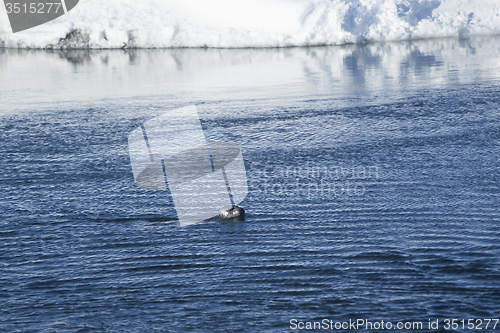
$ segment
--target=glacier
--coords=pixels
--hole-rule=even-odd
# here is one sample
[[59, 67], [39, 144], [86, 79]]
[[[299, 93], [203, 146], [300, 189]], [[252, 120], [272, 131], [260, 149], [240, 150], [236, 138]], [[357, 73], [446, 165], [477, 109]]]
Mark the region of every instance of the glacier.
[[11, 30], [5, 7], [0, 7], [0, 47], [15, 48], [69, 49], [74, 48], [108, 49], [113, 48], [244, 48], [336, 45], [377, 41], [388, 41], [500, 34], [500, 2], [496, 0], [210, 0], [144, 0], [140, 1], [124, 0], [80, 0], [79, 4], [71, 11], [55, 20], [34, 28], [13, 34]]

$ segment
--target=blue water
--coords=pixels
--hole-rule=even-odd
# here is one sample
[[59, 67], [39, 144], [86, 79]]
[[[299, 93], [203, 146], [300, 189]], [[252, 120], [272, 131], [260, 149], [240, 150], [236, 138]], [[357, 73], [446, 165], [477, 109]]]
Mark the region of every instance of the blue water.
[[[425, 331], [429, 319], [439, 320], [439, 331], [472, 331], [466, 329], [444, 330], [446, 318], [475, 319], [500, 317], [500, 39], [495, 37], [309, 48], [234, 50], [26, 51], [0, 50], [0, 191], [0, 332], [293, 332], [289, 321], [356, 320], [422, 322]], [[245, 220], [231, 223], [214, 220], [186, 227], [177, 227], [174, 205], [167, 192], [144, 190], [135, 185], [128, 155], [127, 135], [139, 125], [169, 109], [196, 104], [208, 139], [236, 142], [242, 149], [250, 191], [241, 205], [246, 211]], [[367, 333], [381, 330], [360, 328]]]

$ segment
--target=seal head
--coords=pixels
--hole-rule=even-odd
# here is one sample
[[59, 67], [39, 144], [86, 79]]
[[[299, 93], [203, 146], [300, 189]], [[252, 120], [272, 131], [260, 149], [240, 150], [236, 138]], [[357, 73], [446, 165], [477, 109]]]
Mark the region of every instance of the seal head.
[[217, 216], [222, 219], [230, 219], [241, 218], [243, 217], [245, 212], [244, 209], [234, 205], [229, 205], [231, 206], [226, 206], [220, 209]]

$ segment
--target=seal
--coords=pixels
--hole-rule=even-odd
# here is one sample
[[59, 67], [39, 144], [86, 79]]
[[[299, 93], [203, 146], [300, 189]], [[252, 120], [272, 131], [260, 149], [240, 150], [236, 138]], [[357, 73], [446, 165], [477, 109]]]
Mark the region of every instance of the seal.
[[244, 209], [234, 205], [229, 205], [231, 206], [226, 206], [220, 209], [217, 216], [218, 217], [222, 219], [231, 219], [243, 217], [244, 213], [245, 213]]

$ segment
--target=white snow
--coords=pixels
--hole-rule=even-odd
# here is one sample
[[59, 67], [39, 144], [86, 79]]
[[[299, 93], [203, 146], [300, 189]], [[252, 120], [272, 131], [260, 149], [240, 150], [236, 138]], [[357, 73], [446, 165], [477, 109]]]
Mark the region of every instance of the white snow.
[[0, 46], [19, 48], [35, 48], [60, 47], [59, 41], [74, 30], [80, 31], [85, 38], [75, 45], [83, 45], [93, 48], [114, 48], [129, 47], [152, 48], [177, 47], [215, 47], [224, 48], [247, 47], [276, 47], [355, 43], [369, 41], [379, 41], [493, 34], [500, 34], [500, 2], [496, 0], [140, 0], [80, 0], [79, 4], [66, 15], [45, 24], [16, 34], [12, 33], [4, 5], [0, 7]]

